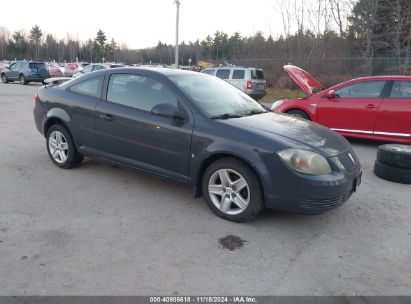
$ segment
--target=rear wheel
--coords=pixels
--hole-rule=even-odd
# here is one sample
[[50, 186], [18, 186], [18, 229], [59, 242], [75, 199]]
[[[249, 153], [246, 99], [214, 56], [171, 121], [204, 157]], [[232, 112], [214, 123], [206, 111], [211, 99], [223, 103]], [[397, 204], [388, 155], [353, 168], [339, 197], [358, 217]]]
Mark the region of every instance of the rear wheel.
[[74, 143], [70, 134], [64, 126], [56, 124], [50, 127], [47, 133], [47, 150], [49, 155], [51, 159], [55, 164], [61, 168], [68, 169], [80, 164], [83, 159], [83, 156], [77, 152]]
[[24, 75], [20, 75], [19, 78], [20, 84], [25, 85], [28, 83], [25, 78]]
[[210, 209], [218, 216], [231, 221], [238, 222], [248, 221], [254, 218], [263, 208], [263, 197], [259, 180], [256, 174], [248, 165], [237, 159], [233, 158], [224, 158], [215, 162], [208, 167], [203, 177], [203, 192], [206, 201]]
[[9, 81], [4, 73], [3, 75], [2, 73], [1, 78], [3, 83], [7, 84]]
[[311, 120], [308, 114], [301, 110], [293, 109], [294, 110], [290, 110], [286, 112], [286, 113], [295, 117], [302, 118], [307, 120]]

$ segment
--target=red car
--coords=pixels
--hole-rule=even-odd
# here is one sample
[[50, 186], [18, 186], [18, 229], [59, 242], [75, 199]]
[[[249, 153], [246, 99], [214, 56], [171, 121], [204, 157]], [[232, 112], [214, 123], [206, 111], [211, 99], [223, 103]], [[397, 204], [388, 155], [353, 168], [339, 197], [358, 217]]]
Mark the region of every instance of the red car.
[[296, 66], [287, 65], [283, 68], [308, 96], [293, 100], [281, 100], [274, 102], [271, 109], [278, 112], [282, 112], [314, 121], [323, 125], [345, 136], [411, 144], [411, 76], [373, 76], [353, 79], [327, 89], [307, 72]]

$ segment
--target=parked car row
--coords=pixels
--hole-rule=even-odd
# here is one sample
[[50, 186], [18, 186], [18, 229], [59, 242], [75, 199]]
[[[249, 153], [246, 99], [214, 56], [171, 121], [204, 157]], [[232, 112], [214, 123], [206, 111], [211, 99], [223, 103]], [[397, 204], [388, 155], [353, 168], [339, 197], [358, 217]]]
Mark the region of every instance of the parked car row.
[[84, 63], [68, 63], [63, 65], [53, 62], [49, 63], [30, 61], [17, 61], [12, 63], [0, 63], [0, 68], [1, 78], [3, 83], [18, 81], [22, 84], [26, 84], [30, 82], [40, 82], [45, 83], [45, 79], [49, 78], [72, 77], [77, 77], [90, 72], [105, 69], [119, 67], [124, 67], [125, 65], [113, 63], [96, 63], [92, 64]]

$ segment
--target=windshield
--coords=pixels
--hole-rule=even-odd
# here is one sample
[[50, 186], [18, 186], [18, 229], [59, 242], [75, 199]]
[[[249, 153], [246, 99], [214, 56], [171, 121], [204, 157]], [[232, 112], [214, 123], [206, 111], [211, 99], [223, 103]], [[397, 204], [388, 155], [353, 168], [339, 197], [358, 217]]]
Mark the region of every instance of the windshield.
[[169, 76], [169, 79], [179, 87], [208, 117], [215, 118], [222, 116], [227, 118], [268, 112], [263, 107], [250, 97], [245, 94], [241, 91], [230, 84], [216, 77], [202, 74], [198, 75], [176, 76]]

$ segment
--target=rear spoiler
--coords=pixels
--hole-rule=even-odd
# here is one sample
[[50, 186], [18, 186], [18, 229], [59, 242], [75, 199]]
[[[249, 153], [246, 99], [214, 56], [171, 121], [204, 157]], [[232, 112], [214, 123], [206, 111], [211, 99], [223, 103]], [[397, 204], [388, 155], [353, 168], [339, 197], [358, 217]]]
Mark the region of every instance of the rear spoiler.
[[67, 77], [56, 77], [54, 78], [49, 78], [44, 80], [43, 83], [48, 87], [50, 87], [62, 84], [63, 83], [72, 79], [73, 78]]

